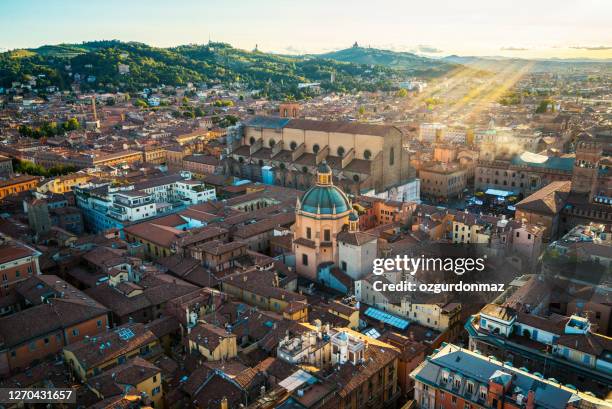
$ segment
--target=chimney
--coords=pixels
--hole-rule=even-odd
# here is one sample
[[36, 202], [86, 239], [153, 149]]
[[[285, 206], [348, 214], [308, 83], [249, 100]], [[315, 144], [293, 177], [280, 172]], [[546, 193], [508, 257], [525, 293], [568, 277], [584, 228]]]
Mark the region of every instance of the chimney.
[[221, 409], [228, 409], [228, 401], [226, 397], [223, 397], [221, 401], [220, 408]]

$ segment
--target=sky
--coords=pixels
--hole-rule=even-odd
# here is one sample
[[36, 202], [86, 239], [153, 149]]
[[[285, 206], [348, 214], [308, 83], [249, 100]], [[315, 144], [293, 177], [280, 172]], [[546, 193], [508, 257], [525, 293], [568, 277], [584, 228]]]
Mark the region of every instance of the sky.
[[45, 44], [78, 43], [85, 41], [114, 39], [139, 42], [165, 47], [191, 43], [205, 43], [209, 40], [226, 42], [238, 48], [252, 49], [256, 46], [262, 51], [292, 54], [325, 52], [349, 47], [356, 41], [361, 45], [400, 51], [409, 51], [432, 57], [451, 55], [507, 56], [529, 58], [612, 58], [612, 0], [383, 0], [306, 0], [301, 2], [280, 0], [0, 0], [0, 50], [37, 47]]

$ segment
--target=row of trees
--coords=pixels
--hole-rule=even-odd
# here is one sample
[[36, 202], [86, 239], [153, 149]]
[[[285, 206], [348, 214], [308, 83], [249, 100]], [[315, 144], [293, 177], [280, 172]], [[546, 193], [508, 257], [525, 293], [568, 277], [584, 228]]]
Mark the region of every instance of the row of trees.
[[14, 160], [13, 167], [15, 172], [25, 174], [36, 176], [53, 177], [67, 174], [75, 172], [77, 168], [70, 166], [55, 166], [48, 169], [40, 165], [35, 164], [29, 161]]
[[44, 137], [52, 137], [65, 134], [67, 132], [79, 129], [80, 125], [79, 121], [74, 117], [60, 124], [56, 122], [44, 122], [40, 127], [33, 127], [24, 124], [19, 126], [19, 135], [26, 137], [31, 137], [37, 139]]

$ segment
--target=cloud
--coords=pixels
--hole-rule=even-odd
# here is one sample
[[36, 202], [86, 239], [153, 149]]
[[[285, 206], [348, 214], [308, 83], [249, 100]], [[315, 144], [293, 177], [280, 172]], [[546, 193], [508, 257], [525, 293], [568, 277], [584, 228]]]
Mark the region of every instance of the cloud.
[[291, 45], [290, 45], [286, 47], [281, 51], [291, 54], [302, 54], [306, 53], [302, 50]]
[[444, 51], [442, 50], [432, 46], [424, 45], [418, 45], [417, 48], [418, 51], [424, 53], [441, 53]]
[[514, 47], [510, 46], [512, 47], [502, 47], [501, 50], [504, 51], [526, 51], [530, 50], [528, 48], [518, 47]]
[[569, 48], [575, 49], [591, 51], [611, 50], [612, 50], [612, 46], [573, 46]]

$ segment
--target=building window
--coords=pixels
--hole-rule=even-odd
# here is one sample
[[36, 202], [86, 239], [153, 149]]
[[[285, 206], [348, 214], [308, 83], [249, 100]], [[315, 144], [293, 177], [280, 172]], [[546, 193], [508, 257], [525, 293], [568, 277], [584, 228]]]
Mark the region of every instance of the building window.
[[34, 341], [35, 342], [30, 342], [29, 345], [29, 350], [32, 351], [36, 350], [36, 342]]
[[308, 264], [308, 258], [307, 254], [303, 254], [302, 257], [302, 264], [305, 266], [309, 265]]
[[469, 394], [473, 394], [474, 392], [474, 384], [470, 382], [468, 382], [467, 385], [467, 390]]
[[159, 386], [157, 387], [155, 387], [152, 391], [152, 395], [154, 396], [158, 394], [161, 390]]
[[364, 153], [364, 157], [367, 161], [368, 160], [371, 158], [371, 154], [372, 155], [370, 150], [365, 150]]
[[306, 232], [307, 239], [311, 239], [311, 228], [309, 227], [307, 227]]
[[102, 325], [102, 320], [97, 320], [97, 326], [99, 329]]
[[79, 334], [79, 330], [78, 328], [74, 328], [72, 331], [72, 335], [74, 336], [78, 336]]
[[291, 150], [295, 150], [297, 147], [297, 143], [294, 141], [293, 140], [290, 144], [290, 148]]
[[452, 404], [456, 404], [457, 400], [457, 397], [456, 396], [452, 396], [451, 398]]
[[317, 144], [314, 144], [312, 149], [313, 151], [313, 153], [317, 154], [319, 152], [320, 148], [321, 147]]
[[341, 262], [341, 267], [342, 271], [346, 272], [347, 270], [347, 263], [344, 261]]
[[392, 146], [390, 150], [389, 165], [392, 166], [394, 165], [394, 149]]
[[324, 232], [324, 241], [331, 241], [330, 229], [329, 231], [329, 229], [325, 229]]

